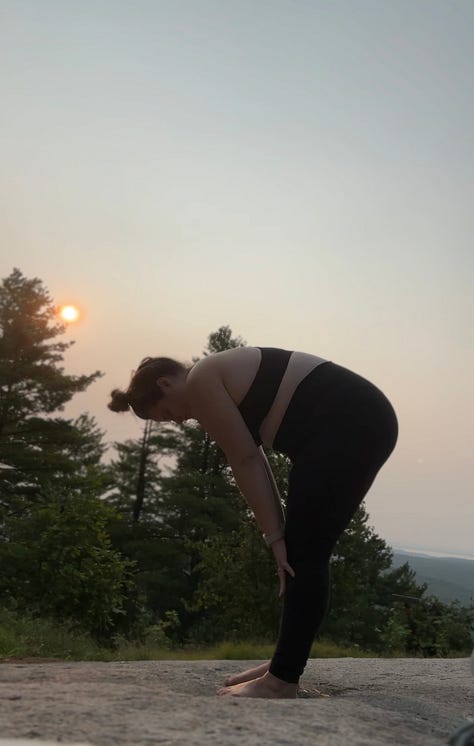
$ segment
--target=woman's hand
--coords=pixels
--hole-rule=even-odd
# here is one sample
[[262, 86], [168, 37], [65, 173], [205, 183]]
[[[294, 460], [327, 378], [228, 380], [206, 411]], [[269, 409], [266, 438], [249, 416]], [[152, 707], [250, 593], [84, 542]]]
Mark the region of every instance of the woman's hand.
[[278, 569], [277, 570], [280, 582], [279, 597], [280, 598], [284, 595], [286, 588], [286, 571], [293, 577], [295, 577], [295, 573], [287, 561], [287, 553], [284, 538], [282, 538], [272, 542], [271, 547], [273, 551]]

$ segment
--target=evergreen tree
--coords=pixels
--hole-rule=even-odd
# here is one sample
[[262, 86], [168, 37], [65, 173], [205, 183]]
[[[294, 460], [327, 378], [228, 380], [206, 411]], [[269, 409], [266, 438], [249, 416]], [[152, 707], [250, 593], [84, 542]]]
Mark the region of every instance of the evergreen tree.
[[88, 470], [96, 470], [94, 477], [98, 477], [98, 466], [102, 454], [101, 437], [93, 419], [85, 416], [73, 421], [53, 416], [55, 412], [60, 411], [75, 393], [83, 391], [102, 374], [97, 371], [89, 375], [74, 376], [66, 374], [60, 365], [65, 351], [74, 342], [59, 342], [55, 338], [64, 333], [65, 326], [57, 322], [57, 313], [49, 294], [39, 279], [26, 279], [17, 268], [0, 285], [0, 465], [0, 491], [1, 509], [17, 511], [25, 507], [25, 501], [41, 494], [41, 487], [62, 483], [70, 477], [75, 481]]
[[57, 321], [57, 313], [48, 292], [38, 278], [27, 280], [18, 269], [14, 269], [10, 275], [2, 281], [0, 289], [0, 389], [2, 396], [0, 411], [0, 435], [4, 436], [15, 430], [19, 422], [30, 416], [54, 412], [61, 409], [71, 398], [73, 394], [84, 390], [101, 374], [97, 371], [91, 375], [73, 376], [65, 374], [58, 364], [62, 362], [64, 352], [74, 342], [47, 342], [65, 332], [65, 326]]
[[78, 376], [67, 375], [61, 365], [64, 353], [73, 342], [60, 342], [55, 339], [66, 330], [57, 320], [56, 308], [39, 278], [26, 279], [17, 268], [0, 285], [0, 592], [3, 602], [15, 605], [18, 610], [65, 619], [100, 637], [110, 631], [123, 611], [125, 589], [129, 582], [129, 564], [112, 549], [106, 528], [113, 512], [99, 498], [106, 486], [106, 473], [101, 463], [104, 448], [101, 433], [93, 418], [85, 414], [71, 421], [56, 415], [75, 393], [83, 391], [100, 376], [99, 372]]
[[141, 438], [114, 444], [117, 454], [108, 467], [111, 488], [106, 496], [106, 501], [117, 509], [118, 515], [110, 525], [110, 529], [113, 545], [134, 564], [134, 589], [128, 600], [127, 614], [123, 627], [123, 633], [142, 635], [147, 624], [158, 622], [179, 603], [180, 593], [179, 579], [182, 575], [183, 558], [174, 542], [170, 539], [163, 513], [161, 487], [162, 476], [172, 469], [182, 432], [176, 426], [145, 421]]
[[406, 566], [391, 572], [392, 551], [386, 543], [368, 524], [368, 517], [364, 501], [359, 507], [345, 532], [341, 535], [335, 548], [331, 562], [331, 588], [330, 611], [320, 632], [328, 635], [334, 640], [368, 647], [372, 649], [383, 648], [381, 634], [390, 616], [394, 593], [421, 596], [426, 587], [418, 587], [414, 579], [414, 573]]
[[122, 443], [118, 442], [113, 444], [117, 455], [111, 461], [108, 468], [111, 486], [106, 500], [118, 509], [127, 524], [157, 520], [160, 516], [160, 480], [162, 475], [170, 470], [175, 459], [174, 455], [179, 445], [180, 434], [174, 426], [147, 420], [144, 424], [141, 437], [137, 439], [129, 439]]
[[[474, 602], [464, 607], [457, 601], [446, 604], [433, 595], [419, 596], [392, 594], [392, 604], [388, 618], [380, 636], [384, 649], [395, 653], [402, 651], [410, 655], [443, 657], [455, 654], [469, 655], [472, 650], [472, 641], [474, 637]], [[423, 583], [423, 594], [427, 588]], [[403, 567], [408, 567], [408, 562]]]

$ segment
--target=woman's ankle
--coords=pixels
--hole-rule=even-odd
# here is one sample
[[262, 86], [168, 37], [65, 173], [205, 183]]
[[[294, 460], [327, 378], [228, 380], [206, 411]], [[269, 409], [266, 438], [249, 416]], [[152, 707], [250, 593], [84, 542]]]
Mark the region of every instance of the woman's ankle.
[[297, 691], [298, 687], [298, 682], [295, 683], [291, 682], [284, 681], [268, 671], [268, 672], [264, 674], [264, 677], [268, 686], [276, 691], [280, 691], [284, 689], [293, 690]]

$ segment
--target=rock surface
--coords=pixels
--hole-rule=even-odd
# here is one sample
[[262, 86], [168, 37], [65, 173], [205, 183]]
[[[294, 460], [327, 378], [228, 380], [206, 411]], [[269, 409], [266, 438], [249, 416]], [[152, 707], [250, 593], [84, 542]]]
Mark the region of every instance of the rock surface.
[[81, 742], [101, 746], [142, 746], [180, 744], [215, 746], [259, 746], [273, 744], [281, 746], [364, 746], [401, 745], [434, 746], [446, 744], [454, 731], [474, 718], [474, 683], [468, 659], [342, 659], [310, 659], [301, 684], [304, 690], [297, 700], [256, 700], [213, 696], [227, 674], [239, 671], [257, 663], [250, 661], [156, 661], [104, 663], [96, 662], [3, 663], [0, 667], [0, 737], [7, 738], [59, 741], [64, 744]]

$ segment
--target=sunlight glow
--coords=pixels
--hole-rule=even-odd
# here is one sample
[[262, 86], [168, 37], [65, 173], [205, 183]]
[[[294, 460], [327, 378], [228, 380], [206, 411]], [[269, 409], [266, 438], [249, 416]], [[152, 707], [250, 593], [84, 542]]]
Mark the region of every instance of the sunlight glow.
[[72, 305], [65, 305], [60, 308], [59, 313], [61, 319], [67, 323], [72, 323], [78, 320], [80, 315], [79, 311], [77, 307]]

